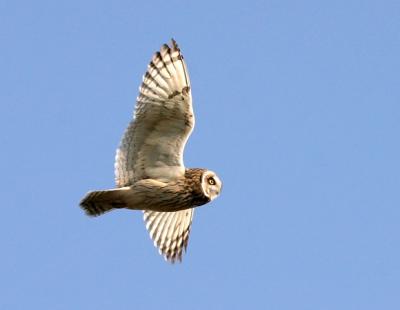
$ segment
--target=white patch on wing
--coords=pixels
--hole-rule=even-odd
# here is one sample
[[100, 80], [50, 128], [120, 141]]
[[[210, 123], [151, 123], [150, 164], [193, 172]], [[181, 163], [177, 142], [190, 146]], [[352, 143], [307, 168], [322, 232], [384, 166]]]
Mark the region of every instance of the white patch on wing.
[[157, 176], [156, 180], [157, 179], [163, 182], [167, 182], [168, 181], [177, 179], [185, 173], [185, 168], [181, 166], [162, 166], [160, 165], [159, 167], [155, 166], [156, 167], [151, 167], [145, 168], [145, 172], [149, 177], [153, 178]]

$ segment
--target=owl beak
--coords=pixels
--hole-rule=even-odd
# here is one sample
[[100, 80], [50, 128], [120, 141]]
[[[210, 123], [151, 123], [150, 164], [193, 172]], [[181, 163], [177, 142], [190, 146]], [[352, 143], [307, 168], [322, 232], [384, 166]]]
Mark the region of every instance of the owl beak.
[[220, 190], [215, 189], [211, 189], [210, 194], [210, 199], [211, 201], [218, 197], [219, 193], [220, 195]]

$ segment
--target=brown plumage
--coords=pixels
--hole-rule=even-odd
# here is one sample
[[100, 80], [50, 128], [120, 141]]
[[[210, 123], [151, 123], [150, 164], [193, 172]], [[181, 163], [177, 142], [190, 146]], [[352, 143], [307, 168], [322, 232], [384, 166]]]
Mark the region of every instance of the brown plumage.
[[143, 210], [143, 205], [148, 210], [160, 212], [170, 212], [184, 210], [203, 205], [210, 201], [210, 197], [206, 196], [202, 188], [202, 176], [208, 170], [195, 168], [193, 169], [186, 169], [185, 176], [173, 182], [166, 183], [150, 179], [146, 179], [135, 182], [132, 186], [112, 190], [96, 191], [89, 192], [81, 201], [80, 205], [89, 216], [97, 216], [114, 209], [119, 209], [124, 208], [134, 210]]
[[125, 132], [116, 156], [115, 169], [117, 189], [89, 192], [82, 200], [80, 204], [88, 215], [97, 216], [112, 210], [122, 208], [144, 211], [144, 219], [151, 237], [162, 255], [170, 262], [180, 261], [187, 245], [193, 216], [193, 208], [203, 205], [217, 197], [221, 191], [222, 183], [216, 174], [210, 170], [197, 168], [185, 169], [183, 162], [183, 149], [194, 126], [194, 115], [192, 105], [191, 87], [185, 62], [176, 42], [172, 40], [171, 46], [164, 44], [159, 52], [155, 53], [144, 76], [136, 106], [135, 115]]

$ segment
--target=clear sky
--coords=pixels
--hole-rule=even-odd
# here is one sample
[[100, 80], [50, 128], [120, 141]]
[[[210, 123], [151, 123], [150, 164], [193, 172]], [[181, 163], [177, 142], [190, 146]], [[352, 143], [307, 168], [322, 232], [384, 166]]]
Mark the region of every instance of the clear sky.
[[[4, 1], [0, 2], [0, 163], [2, 195], [0, 225], [0, 309], [276, 309], [301, 310], [400, 309], [400, 6], [400, 1], [286, 1], [160, 1]], [[182, 264], [170, 265], [159, 256], [146, 232], [140, 212], [124, 211], [111, 213], [95, 219], [86, 217], [77, 205], [86, 191], [114, 187], [113, 170], [115, 151], [132, 114], [139, 83], [153, 52], [172, 37], [178, 41], [188, 64], [197, 123], [186, 149], [185, 162], [188, 167], [205, 167], [218, 172], [224, 184], [223, 193], [218, 199], [196, 211], [187, 253]]]

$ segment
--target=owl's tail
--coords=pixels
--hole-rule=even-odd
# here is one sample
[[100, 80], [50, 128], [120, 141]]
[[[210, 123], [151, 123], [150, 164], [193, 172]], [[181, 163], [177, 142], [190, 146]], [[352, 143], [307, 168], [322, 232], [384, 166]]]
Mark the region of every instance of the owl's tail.
[[85, 212], [89, 216], [98, 216], [114, 209], [121, 208], [126, 208], [127, 206], [126, 200], [127, 196], [126, 194], [129, 187], [123, 188], [108, 190], [98, 191], [94, 191], [87, 193], [85, 197], [80, 201], [80, 206]]

